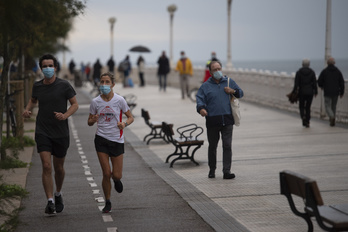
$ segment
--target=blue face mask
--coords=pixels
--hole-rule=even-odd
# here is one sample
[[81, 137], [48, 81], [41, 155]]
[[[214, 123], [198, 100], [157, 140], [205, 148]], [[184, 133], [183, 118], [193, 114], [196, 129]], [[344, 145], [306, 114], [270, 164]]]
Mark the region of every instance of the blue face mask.
[[217, 71], [213, 73], [213, 78], [217, 80], [220, 80], [222, 77], [223, 76], [221, 71]]
[[55, 72], [55, 71], [53, 67], [46, 67], [48, 68], [43, 68], [42, 71], [45, 77], [48, 78], [52, 78]]
[[111, 89], [109, 85], [101, 85], [99, 86], [99, 90], [100, 90], [102, 94], [106, 95], [110, 93]]

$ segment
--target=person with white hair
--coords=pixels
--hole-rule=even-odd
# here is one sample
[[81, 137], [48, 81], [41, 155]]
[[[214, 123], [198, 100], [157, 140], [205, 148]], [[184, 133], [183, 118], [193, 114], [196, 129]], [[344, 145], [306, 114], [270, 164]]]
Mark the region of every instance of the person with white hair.
[[341, 72], [335, 65], [335, 59], [331, 56], [327, 61], [327, 67], [323, 70], [319, 76], [318, 82], [318, 86], [323, 89], [324, 93], [325, 109], [330, 121], [330, 126], [335, 126], [336, 112], [336, 107], [338, 100], [338, 96], [343, 97], [345, 85], [343, 76]]
[[302, 125], [307, 128], [311, 127], [310, 126], [311, 110], [311, 106], [313, 98], [313, 96], [317, 96], [317, 89], [316, 76], [314, 71], [309, 67], [310, 65], [310, 60], [308, 59], [303, 59], [302, 64], [302, 68], [299, 69], [296, 73], [294, 84], [294, 88], [293, 91], [298, 93], [299, 101], [299, 108], [300, 114], [302, 121]]

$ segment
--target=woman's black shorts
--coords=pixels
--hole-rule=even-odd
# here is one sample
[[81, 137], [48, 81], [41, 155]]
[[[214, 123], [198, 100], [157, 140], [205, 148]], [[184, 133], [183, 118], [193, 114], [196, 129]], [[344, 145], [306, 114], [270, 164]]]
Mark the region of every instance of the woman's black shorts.
[[95, 146], [96, 151], [105, 153], [112, 157], [116, 157], [120, 155], [124, 154], [124, 143], [120, 143], [108, 140], [98, 135], [96, 135], [94, 140]]

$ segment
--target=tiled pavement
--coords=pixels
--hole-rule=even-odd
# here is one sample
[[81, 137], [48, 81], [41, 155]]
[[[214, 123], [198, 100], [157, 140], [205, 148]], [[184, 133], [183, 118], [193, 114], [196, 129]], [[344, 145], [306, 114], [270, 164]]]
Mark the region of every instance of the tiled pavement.
[[[156, 86], [125, 88], [117, 84], [113, 90], [121, 95], [132, 93], [137, 96], [137, 105], [133, 111], [136, 121], [125, 131], [126, 139], [150, 166], [160, 176], [169, 184], [217, 231], [243, 231], [243, 226], [251, 231], [263, 232], [274, 231], [307, 231], [306, 223], [300, 218], [293, 215], [284, 196], [280, 195], [279, 178], [279, 172], [286, 169], [294, 171], [317, 180], [325, 204], [342, 203], [348, 203], [348, 126], [341, 124], [331, 128], [326, 120], [312, 119], [310, 128], [303, 128], [298, 114], [289, 113], [260, 106], [241, 101], [241, 109], [242, 119], [240, 127], [234, 127], [233, 138], [233, 160], [232, 171], [237, 175], [235, 180], [223, 180], [221, 171], [221, 142], [218, 149], [218, 165], [215, 179], [208, 179], [207, 154], [208, 145], [205, 132], [202, 136], [206, 143], [196, 152], [195, 159], [201, 164], [197, 166], [189, 161], [177, 161], [172, 169], [165, 162], [166, 156], [174, 151], [174, 147], [159, 140], [151, 141], [148, 146], [142, 141], [145, 135], [150, 132], [141, 115], [141, 108], [148, 110], [152, 120], [170, 122], [174, 124], [174, 128], [191, 123], [195, 123], [205, 128], [205, 119], [195, 112], [195, 104], [188, 99], [182, 100], [179, 89], [169, 87], [166, 92], [160, 92]], [[315, 232], [321, 230], [314, 222]], [[299, 206], [302, 207], [302, 201], [298, 200]]]

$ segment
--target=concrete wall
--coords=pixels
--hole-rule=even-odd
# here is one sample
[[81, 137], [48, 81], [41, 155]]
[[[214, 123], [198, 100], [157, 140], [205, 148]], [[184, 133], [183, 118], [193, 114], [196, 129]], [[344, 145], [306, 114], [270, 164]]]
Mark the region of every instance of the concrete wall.
[[[294, 81], [294, 76], [284, 73], [273, 73], [265, 71], [249, 70], [237, 70], [229, 71], [223, 70], [223, 73], [236, 81], [239, 86], [243, 89], [245, 95], [242, 100], [276, 108], [295, 112], [299, 112], [298, 108], [298, 104], [290, 104], [286, 96], [293, 89]], [[338, 102], [336, 116], [337, 121], [341, 122], [348, 123], [348, 80], [345, 83], [345, 94]], [[325, 116], [325, 112], [323, 100], [323, 94], [320, 88], [317, 97], [313, 99], [311, 110], [312, 110], [312, 117], [329, 119]], [[147, 67], [145, 73], [145, 78], [146, 84], [158, 85], [157, 71], [157, 67]], [[194, 75], [190, 80], [190, 88], [199, 87], [203, 79], [204, 73], [204, 68], [194, 68]], [[177, 72], [171, 71], [167, 78], [168, 86], [179, 87], [179, 80]], [[137, 69], [134, 68], [131, 75], [133, 80], [136, 85], [139, 81]]]

